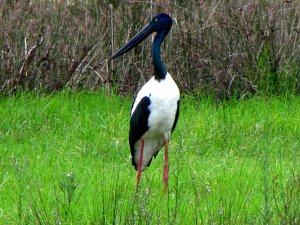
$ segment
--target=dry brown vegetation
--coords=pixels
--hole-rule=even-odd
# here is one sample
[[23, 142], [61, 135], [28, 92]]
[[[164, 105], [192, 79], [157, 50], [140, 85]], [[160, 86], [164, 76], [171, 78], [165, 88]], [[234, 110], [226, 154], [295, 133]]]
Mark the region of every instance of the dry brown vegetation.
[[168, 69], [178, 83], [182, 92], [207, 94], [214, 93], [219, 97], [243, 96], [258, 92], [277, 94], [299, 92], [297, 85], [300, 75], [300, 44], [299, 40], [300, 22], [300, 1], [290, 0], [229, 0], [195, 1], [177, 0], [168, 1], [158, 0], [139, 1], [129, 0], [88, 0], [84, 1], [64, 0], [51, 1], [41, 0], [1, 0], [0, 9], [0, 44], [1, 48], [0, 59], [0, 92], [6, 93], [18, 90], [35, 90], [54, 91], [69, 87], [76, 90], [87, 89], [94, 90], [104, 86], [108, 88], [114, 87], [121, 94], [134, 93], [141, 84], [152, 75], [151, 56], [151, 38], [127, 55], [109, 64], [107, 62], [113, 51], [117, 49], [147, 23], [153, 14], [164, 11], [172, 15], [174, 22], [172, 30], [163, 46], [163, 59]]

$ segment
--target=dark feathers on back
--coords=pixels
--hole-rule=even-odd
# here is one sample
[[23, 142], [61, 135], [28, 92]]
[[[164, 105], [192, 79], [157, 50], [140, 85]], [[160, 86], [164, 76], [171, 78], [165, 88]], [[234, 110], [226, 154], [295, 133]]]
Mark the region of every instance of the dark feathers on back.
[[131, 117], [130, 121], [129, 142], [131, 151], [132, 159], [132, 164], [137, 170], [137, 166], [134, 160], [134, 153], [135, 151], [134, 146], [137, 141], [142, 137], [149, 128], [148, 125], [148, 120], [150, 113], [150, 111], [148, 107], [150, 104], [150, 98], [145, 96], [141, 100], [137, 106]]

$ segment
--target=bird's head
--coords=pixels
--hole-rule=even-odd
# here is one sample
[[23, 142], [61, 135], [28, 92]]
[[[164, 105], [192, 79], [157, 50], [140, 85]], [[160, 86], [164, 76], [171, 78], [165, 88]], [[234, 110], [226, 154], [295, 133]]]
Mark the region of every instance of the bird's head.
[[172, 19], [168, 14], [164, 13], [160, 13], [152, 17], [152, 18], [149, 24], [147, 25], [140, 31], [130, 40], [121, 48], [110, 58], [110, 60], [114, 59], [120, 56], [134, 48], [151, 34], [154, 32], [165, 32], [165, 36], [168, 33], [172, 25]]
[[172, 19], [169, 15], [164, 13], [160, 13], [160, 14], [155, 15], [151, 20], [149, 24], [151, 27], [152, 25], [153, 32], [157, 32], [164, 31], [170, 32], [169, 31], [172, 25]]

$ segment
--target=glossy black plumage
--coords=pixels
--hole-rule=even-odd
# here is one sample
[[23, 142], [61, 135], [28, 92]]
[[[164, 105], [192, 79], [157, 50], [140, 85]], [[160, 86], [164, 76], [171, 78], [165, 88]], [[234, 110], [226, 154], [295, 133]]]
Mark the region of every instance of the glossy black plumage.
[[171, 130], [171, 134], [173, 132], [176, 127], [178, 121], [180, 109], [180, 100], [178, 100], [177, 102], [177, 106], [174, 122]]
[[132, 115], [130, 120], [129, 141], [132, 159], [132, 164], [135, 168], [137, 171], [137, 165], [134, 159], [135, 149], [134, 150], [134, 145], [142, 136], [149, 128], [148, 125], [148, 120], [150, 113], [149, 106], [151, 102], [150, 103], [150, 98], [145, 96], [146, 97], [142, 98]]

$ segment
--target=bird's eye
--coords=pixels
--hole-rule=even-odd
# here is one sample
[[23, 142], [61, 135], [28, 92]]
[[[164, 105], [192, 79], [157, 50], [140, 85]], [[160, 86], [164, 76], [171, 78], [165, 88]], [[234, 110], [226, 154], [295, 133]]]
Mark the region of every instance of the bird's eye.
[[154, 22], [158, 22], [160, 20], [158, 18], [154, 18]]

